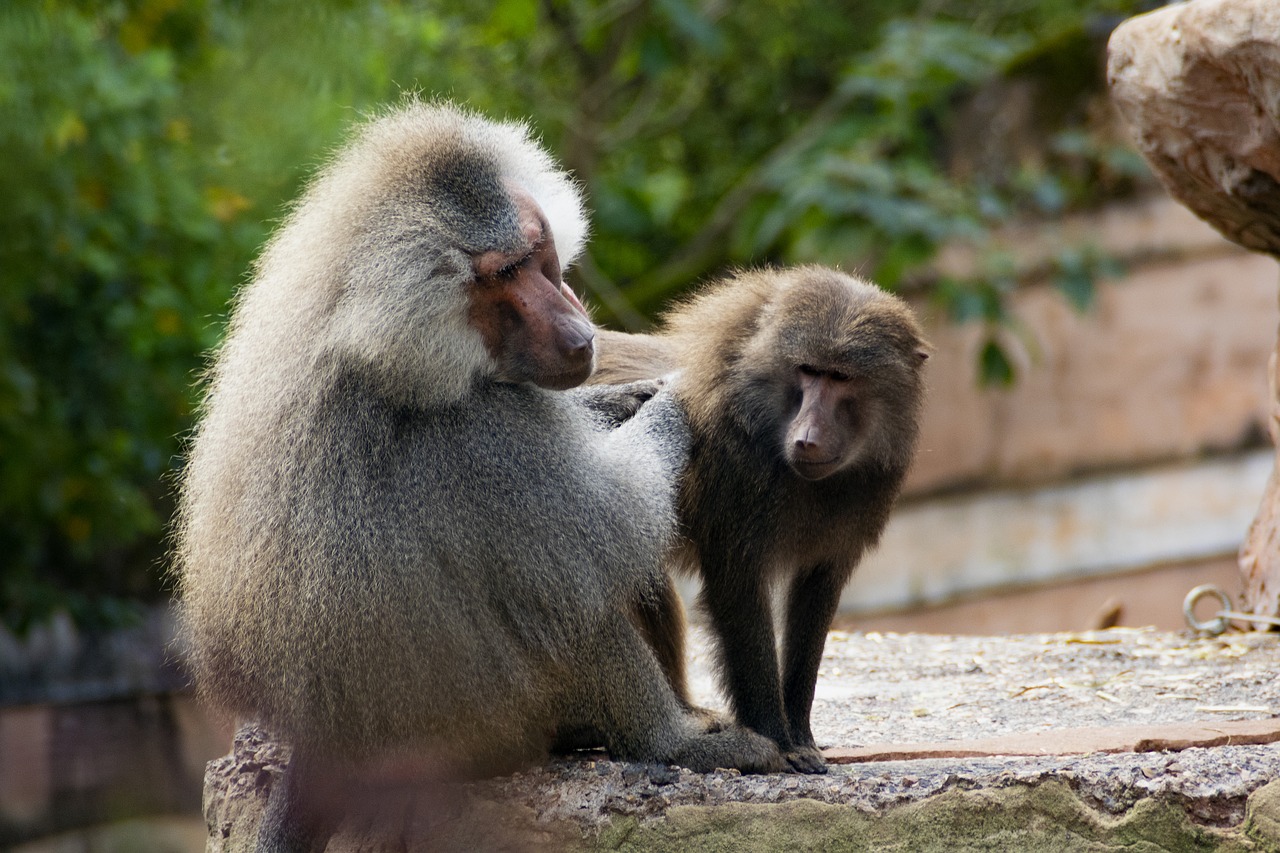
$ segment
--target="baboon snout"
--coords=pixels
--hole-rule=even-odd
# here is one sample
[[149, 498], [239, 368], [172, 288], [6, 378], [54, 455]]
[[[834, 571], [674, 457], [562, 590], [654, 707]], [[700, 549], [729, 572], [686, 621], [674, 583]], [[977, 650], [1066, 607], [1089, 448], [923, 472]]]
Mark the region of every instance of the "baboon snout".
[[559, 322], [559, 349], [568, 358], [590, 358], [594, 350], [593, 344], [595, 333], [593, 326], [584, 318], [570, 315], [564, 315]]

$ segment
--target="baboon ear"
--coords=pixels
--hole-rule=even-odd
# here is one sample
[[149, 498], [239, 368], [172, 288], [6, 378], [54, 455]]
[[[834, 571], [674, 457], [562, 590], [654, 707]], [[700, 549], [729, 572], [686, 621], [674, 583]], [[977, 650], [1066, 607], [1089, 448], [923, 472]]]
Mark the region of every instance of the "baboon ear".
[[916, 348], [915, 355], [920, 363], [927, 361], [931, 354], [931, 350], [925, 347]]

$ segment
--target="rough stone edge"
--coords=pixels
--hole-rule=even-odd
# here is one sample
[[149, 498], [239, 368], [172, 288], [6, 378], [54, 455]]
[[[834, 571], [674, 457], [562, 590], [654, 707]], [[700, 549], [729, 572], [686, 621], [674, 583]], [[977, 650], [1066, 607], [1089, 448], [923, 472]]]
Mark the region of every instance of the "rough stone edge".
[[1175, 751], [1198, 747], [1270, 744], [1280, 740], [1280, 719], [1270, 718], [1261, 720], [1237, 721], [1212, 721], [1104, 727], [1083, 727], [1026, 732], [999, 737], [950, 742], [909, 742], [823, 750], [827, 760], [836, 764], [938, 758], [960, 758], [1005, 755], [1045, 756], [1096, 753]]
[[[1195, 800], [1166, 792], [1140, 797], [1124, 810], [1107, 809], [1069, 779], [1048, 777], [1040, 781], [1013, 780], [988, 787], [968, 787], [973, 783], [953, 778], [939, 793], [873, 810], [853, 804], [825, 803], [802, 795], [775, 803], [720, 803], [709, 805], [671, 805], [656, 815], [615, 814], [592, 826], [570, 818], [541, 819], [528, 803], [486, 797], [482, 784], [462, 803], [447, 803], [441, 831], [429, 841], [445, 849], [530, 850], [738, 851], [790, 849], [903, 850], [1075, 849], [1280, 850], [1280, 781], [1272, 782], [1226, 804], [1236, 817], [1215, 826]], [[205, 814], [209, 832], [207, 851], [250, 851], [265, 799], [288, 753], [259, 733], [241, 731], [241, 751], [209, 763], [206, 781]], [[346, 835], [335, 838], [329, 853], [372, 850], [370, 839]], [[546, 785], [548, 797], [560, 796], [554, 783]], [[644, 788], [645, 772], [633, 774]]]
[[670, 809], [665, 820], [642, 824], [632, 819], [617, 821], [597, 839], [583, 841], [580, 850], [665, 851], [736, 851], [806, 849], [898, 851], [1032, 849], [1132, 850], [1136, 849], [1242, 851], [1269, 848], [1280, 839], [1280, 782], [1272, 783], [1250, 797], [1251, 819], [1243, 828], [1222, 829], [1196, 824], [1178, 804], [1161, 798], [1143, 799], [1122, 816], [1111, 818], [1085, 804], [1066, 782], [1050, 781], [1038, 785], [976, 790], [951, 789], [919, 802], [893, 807], [877, 814], [809, 800], [767, 805], [733, 804], [711, 807], [683, 806]]

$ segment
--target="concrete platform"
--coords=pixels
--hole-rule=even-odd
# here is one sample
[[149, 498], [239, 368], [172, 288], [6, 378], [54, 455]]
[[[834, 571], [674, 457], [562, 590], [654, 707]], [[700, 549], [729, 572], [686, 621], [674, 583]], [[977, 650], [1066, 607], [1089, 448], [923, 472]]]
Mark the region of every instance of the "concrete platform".
[[[464, 786], [420, 785], [411, 796], [395, 798], [394, 817], [350, 830], [329, 849], [373, 850], [389, 843], [409, 849], [726, 850], [1280, 850], [1280, 780], [1280, 680], [1280, 635], [1235, 634], [1213, 639], [1149, 630], [1117, 629], [1103, 632], [992, 637], [833, 633], [827, 645], [814, 713], [815, 735], [835, 763], [826, 776], [697, 774], [674, 768], [620, 764], [590, 752], [560, 759], [524, 773]], [[241, 732], [235, 754], [211, 763], [205, 791], [211, 850], [244, 850], [283, 753], [254, 732]], [[704, 636], [695, 645], [696, 690], [704, 700], [715, 698]]]

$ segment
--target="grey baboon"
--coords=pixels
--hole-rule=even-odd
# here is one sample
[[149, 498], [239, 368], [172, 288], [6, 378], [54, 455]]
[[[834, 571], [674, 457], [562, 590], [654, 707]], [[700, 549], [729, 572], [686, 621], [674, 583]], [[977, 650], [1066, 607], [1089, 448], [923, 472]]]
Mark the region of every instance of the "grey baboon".
[[239, 294], [181, 482], [176, 551], [184, 624], [198, 687], [217, 707], [261, 722], [294, 746], [294, 761], [273, 793], [260, 840], [264, 850], [320, 849], [337, 816], [317, 790], [352, 768], [415, 754], [459, 775], [502, 771], [543, 755], [559, 732], [590, 731], [618, 758], [765, 772], [784, 765], [773, 742], [741, 728], [710, 732], [680, 704], [627, 610], [661, 583], [660, 559], [674, 529], [674, 482], [687, 456], [687, 425], [669, 391], [661, 391], [615, 431], [606, 422], [630, 413], [611, 390], [574, 389], [593, 368], [593, 327], [562, 277], [563, 265], [579, 251], [587, 230], [577, 190], [521, 126], [490, 122], [450, 106], [410, 103], [364, 126], [312, 183], [260, 257], [252, 282]]
[[[826, 268], [802, 267], [742, 273], [712, 286], [668, 314], [656, 336], [600, 332], [596, 382], [621, 382], [681, 370], [676, 393], [688, 411], [694, 439], [678, 503], [683, 542], [671, 566], [699, 574], [703, 587], [700, 599], [717, 637], [722, 681], [739, 722], [773, 739], [796, 771], [826, 772], [811, 732], [810, 715], [822, 649], [843, 587], [865, 551], [877, 543], [915, 450], [922, 393], [921, 368], [929, 350], [906, 303], [869, 283]], [[669, 581], [659, 594], [642, 600], [638, 609], [645, 632], [684, 703], [690, 707], [684, 665], [684, 620], [679, 598]], [[771, 613], [770, 584], [787, 581], [780, 668]]]

